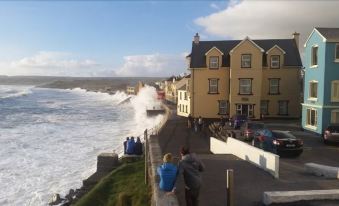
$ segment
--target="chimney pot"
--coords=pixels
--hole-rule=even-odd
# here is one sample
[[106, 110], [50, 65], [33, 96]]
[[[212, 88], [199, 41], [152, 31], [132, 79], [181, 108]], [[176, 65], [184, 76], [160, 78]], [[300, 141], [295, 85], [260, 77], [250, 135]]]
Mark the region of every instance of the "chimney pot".
[[300, 33], [296, 32], [295, 32], [292, 34], [293, 38], [294, 39], [298, 49], [299, 49], [299, 39]]

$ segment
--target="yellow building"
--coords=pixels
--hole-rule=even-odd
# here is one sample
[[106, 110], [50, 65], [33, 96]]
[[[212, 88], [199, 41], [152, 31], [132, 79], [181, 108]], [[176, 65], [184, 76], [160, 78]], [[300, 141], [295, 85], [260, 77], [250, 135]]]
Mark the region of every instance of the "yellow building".
[[177, 104], [177, 82], [181, 80], [181, 77], [172, 76], [164, 81], [164, 85], [165, 99], [169, 102], [174, 103], [172, 104]]
[[301, 89], [302, 85], [300, 76], [302, 65], [298, 48], [299, 37], [299, 33], [294, 33], [292, 39], [272, 39], [252, 40], [247, 37], [243, 40], [209, 41], [201, 41], [198, 34], [194, 37], [191, 54], [187, 57], [191, 74], [190, 88], [191, 88], [190, 110], [193, 117], [201, 116], [205, 118], [218, 118], [222, 115], [231, 116], [235, 114], [243, 114], [253, 119], [258, 119], [263, 116], [266, 117], [300, 118]]

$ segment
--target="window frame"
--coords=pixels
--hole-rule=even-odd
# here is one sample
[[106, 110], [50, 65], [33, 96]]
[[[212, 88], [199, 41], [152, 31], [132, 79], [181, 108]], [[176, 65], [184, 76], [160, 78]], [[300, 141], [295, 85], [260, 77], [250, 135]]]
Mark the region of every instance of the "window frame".
[[[252, 68], [252, 54], [241, 54], [241, 68]], [[245, 56], [249, 56], [249, 66], [244, 66], [243, 62], [245, 62], [244, 58]]]
[[[208, 89], [208, 94], [219, 94], [218, 86], [219, 80], [218, 78], [210, 78], [208, 79], [209, 83], [208, 85], [209, 91]], [[216, 80], [216, 85], [211, 85], [212, 80], [213, 81]], [[212, 86], [215, 87], [216, 87], [216, 91], [211, 91]]]
[[[308, 96], [308, 100], [315, 101], [317, 101], [318, 97], [318, 81], [312, 80], [313, 81], [309, 81], [309, 89]], [[311, 87], [312, 84], [316, 84], [317, 85], [316, 88], [316, 97], [312, 96], [312, 90], [313, 92], [312, 88], [314, 87]]]
[[[273, 69], [280, 69], [280, 55], [271, 55], [270, 58], [270, 68]], [[278, 65], [276, 66], [274, 66], [272, 65], [273, 61], [272, 59], [275, 57], [279, 58], [278, 59], [277, 61]]]
[[[339, 80], [333, 80], [331, 83], [331, 102], [339, 102]], [[334, 95], [335, 91], [334, 87], [335, 83], [337, 85], [336, 94], [338, 95]]]
[[[269, 93], [267, 94], [272, 95], [280, 95], [280, 78], [269, 78]], [[276, 87], [277, 87], [277, 91], [276, 92], [272, 92], [272, 88], [271, 90], [272, 85], [271, 82], [273, 80], [277, 80], [277, 85], [273, 85]]]
[[[253, 90], [252, 85], [253, 78], [239, 78], [239, 90], [238, 95], [253, 95], [253, 94], [252, 88]], [[243, 93], [241, 92], [241, 88], [245, 86], [243, 85], [241, 85], [242, 80], [249, 80], [250, 82], [249, 87], [250, 85], [250, 90], [249, 88], [250, 92], [248, 93]]]
[[[269, 100], [261, 100], [260, 105], [260, 113], [263, 115], [269, 115], [269, 111], [268, 113], [269, 109], [268, 110], [269, 106]], [[262, 105], [263, 107], [263, 103], [264, 101], [266, 105], [265, 110], [263, 113], [263, 109]]]
[[[228, 104], [226, 100], [218, 100], [218, 115], [226, 115], [228, 110]], [[222, 103], [224, 103], [224, 107], [221, 107]], [[222, 112], [222, 109], [224, 109], [224, 112]]]
[[[219, 56], [210, 56], [209, 59], [209, 69], [219, 69]], [[216, 62], [212, 62], [212, 59], [216, 59]], [[216, 64], [216, 66], [212, 66], [212, 64]]]
[[[289, 101], [287, 100], [279, 100], [278, 103], [278, 115], [287, 116], [289, 115], [289, 108], [288, 110]], [[282, 103], [286, 103], [286, 109], [285, 107], [286, 111], [285, 113], [281, 112], [281, 105]]]
[[[317, 109], [311, 108], [307, 108], [306, 111], [306, 127], [310, 127], [314, 129], [318, 128], [317, 127], [318, 119], [317, 113]], [[310, 124], [312, 123], [311, 119], [312, 115], [311, 116], [312, 112], [313, 110], [314, 112], [314, 125]]]
[[[311, 68], [318, 67], [318, 62], [319, 64], [318, 60], [319, 60], [318, 56], [319, 57], [318, 53], [319, 49], [318, 45], [313, 45], [311, 49]], [[313, 51], [316, 50], [316, 52]]]
[[338, 124], [339, 122], [339, 121], [337, 122], [332, 120], [334, 120], [338, 118], [337, 116], [339, 116], [339, 109], [333, 109], [335, 110], [331, 110], [331, 121], [330, 119], [331, 124]]

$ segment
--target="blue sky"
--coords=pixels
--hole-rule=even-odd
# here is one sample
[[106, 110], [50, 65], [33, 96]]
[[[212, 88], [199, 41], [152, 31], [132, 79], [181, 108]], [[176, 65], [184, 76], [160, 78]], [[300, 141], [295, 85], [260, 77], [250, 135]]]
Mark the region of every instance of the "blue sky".
[[[229, 1], [104, 1], [0, 1], [0, 23], [1, 27], [0, 38], [0, 74], [11, 75], [47, 75], [70, 76], [165, 76], [185, 72], [186, 67], [184, 55], [190, 52], [192, 37], [198, 31], [204, 40], [236, 38], [240, 39], [249, 36], [255, 38], [289, 38], [294, 31], [301, 31], [304, 39], [313, 28], [312, 21], [322, 25], [339, 26], [335, 20], [339, 17], [335, 8], [339, 6], [337, 2], [320, 3], [316, 2], [312, 3], [303, 1], [293, 5], [282, 2], [278, 3], [272, 3], [265, 1], [258, 1], [254, 2], [233, 0]], [[301, 22], [286, 18], [285, 12], [273, 11], [276, 19], [275, 25], [266, 20], [268, 15], [258, 15], [263, 4], [268, 7], [292, 10], [296, 7], [296, 15], [306, 15], [308, 11], [325, 9], [327, 14], [319, 15], [320, 21], [302, 18]]]

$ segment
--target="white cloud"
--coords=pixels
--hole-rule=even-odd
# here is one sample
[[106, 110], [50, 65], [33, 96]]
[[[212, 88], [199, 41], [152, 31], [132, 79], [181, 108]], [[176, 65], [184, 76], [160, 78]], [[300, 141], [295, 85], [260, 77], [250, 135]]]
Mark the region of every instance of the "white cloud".
[[244, 37], [249, 36], [252, 38], [291, 38], [291, 34], [296, 31], [301, 33], [301, 45], [302, 45], [314, 27], [339, 27], [339, 14], [338, 10], [339, 6], [339, 2], [335, 1], [233, 1], [224, 9], [206, 16], [195, 19], [195, 23], [203, 27], [204, 33], [221, 38], [243, 39]]
[[21, 59], [8, 62], [0, 62], [0, 74], [9, 75], [27, 75], [60, 76], [97, 76], [103, 73], [108, 74], [107, 69], [103, 68], [103, 66], [90, 59], [83, 59], [81, 60], [72, 58], [72, 53], [49, 51], [42, 51], [33, 56], [21, 58]]
[[212, 8], [218, 10], [220, 9], [219, 5], [218, 5], [215, 3], [211, 3], [210, 6]]
[[124, 59], [124, 63], [120, 69], [115, 73], [119, 76], [169, 76], [175, 74], [179, 74], [185, 72], [187, 67], [185, 61], [185, 53], [178, 55], [164, 54], [160, 54], [156, 53], [158, 54], [125, 56]]

